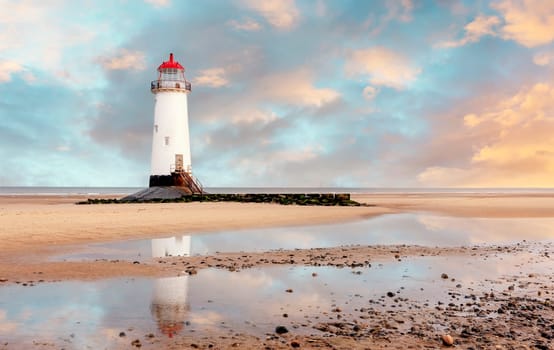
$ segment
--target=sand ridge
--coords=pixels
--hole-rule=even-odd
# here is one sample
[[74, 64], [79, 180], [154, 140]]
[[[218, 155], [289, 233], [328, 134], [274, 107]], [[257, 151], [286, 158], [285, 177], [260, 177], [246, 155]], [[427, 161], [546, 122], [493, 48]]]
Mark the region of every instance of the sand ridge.
[[69, 198], [65, 197], [56, 202], [56, 198], [38, 198], [37, 202], [34, 197], [17, 198], [0, 196], [0, 239], [3, 243], [0, 247], [0, 254], [4, 256], [41, 253], [54, 247], [81, 243], [100, 242], [156, 237], [179, 233], [199, 233], [212, 231], [279, 226], [328, 223], [366, 218], [395, 211], [389, 209], [370, 207], [333, 207], [291, 206], [251, 203], [169, 203], [74, 205], [79, 197]]

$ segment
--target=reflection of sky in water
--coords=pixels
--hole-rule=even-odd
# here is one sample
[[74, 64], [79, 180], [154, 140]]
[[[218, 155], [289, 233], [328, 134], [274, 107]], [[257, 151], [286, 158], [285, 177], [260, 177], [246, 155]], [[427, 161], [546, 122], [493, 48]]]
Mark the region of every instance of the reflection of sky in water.
[[250, 230], [229, 232], [193, 237], [194, 253], [214, 252], [214, 250], [229, 251], [284, 248], [285, 249], [323, 247], [358, 244], [415, 244], [429, 246], [454, 246], [481, 243], [512, 242], [524, 239], [533, 240], [554, 239], [554, 219], [549, 218], [511, 219], [471, 218], [460, 218], [419, 214], [395, 214], [381, 216], [371, 219], [335, 224]]
[[[290, 325], [307, 322], [303, 315], [320, 316], [321, 322], [329, 318], [322, 312], [329, 312], [336, 305], [349, 314], [357, 308], [375, 306], [367, 300], [378, 299], [389, 291], [399, 292], [399, 296], [422, 303], [429, 301], [432, 308], [437, 301], [450, 302], [449, 291], [466, 291], [471, 288], [471, 293], [489, 292], [492, 287], [497, 292], [507, 289], [507, 283], [482, 284], [486, 280], [493, 280], [516, 274], [514, 266], [524, 264], [524, 272], [552, 275], [554, 269], [549, 258], [520, 252], [517, 256], [500, 254], [490, 257], [417, 257], [396, 261], [374, 262], [372, 267], [359, 269], [320, 267], [277, 267], [255, 268], [233, 273], [224, 270], [208, 269], [199, 271], [198, 275], [155, 279], [115, 279], [92, 282], [66, 282], [42, 284], [33, 287], [9, 286], [0, 288], [0, 339], [7, 341], [20, 341], [42, 339], [71, 343], [70, 348], [84, 348], [88, 345], [97, 348], [126, 344], [151, 332], [158, 337], [166, 337], [168, 328], [183, 335], [194, 330], [197, 334], [210, 329], [246, 331], [261, 335], [272, 331], [277, 324]], [[457, 281], [441, 280], [441, 273], [446, 273]], [[118, 338], [119, 331], [124, 331], [129, 335], [124, 339]], [[310, 327], [293, 332], [315, 332]], [[529, 289], [525, 292], [536, 296], [536, 291]], [[284, 312], [290, 315], [286, 320], [281, 316]], [[454, 286], [459, 283], [464, 286], [461, 290]], [[287, 288], [292, 288], [294, 293], [285, 293]], [[317, 272], [317, 277], [312, 277], [312, 272]], [[359, 275], [352, 271], [362, 271]]]
[[[217, 252], [262, 251], [282, 248], [287, 249], [325, 247], [333, 247], [342, 245], [405, 244], [414, 244], [428, 246], [456, 246], [486, 243], [509, 243], [524, 240], [554, 240], [554, 218], [467, 218], [438, 216], [423, 214], [392, 214], [359, 221], [324, 225], [242, 230], [200, 234], [190, 236], [191, 254], [204, 254]], [[101, 258], [114, 259], [133, 259], [148, 258], [152, 256], [152, 240], [138, 240], [105, 244], [88, 245], [76, 253], [55, 258], [73, 260]], [[180, 239], [189, 236], [176, 236]]]

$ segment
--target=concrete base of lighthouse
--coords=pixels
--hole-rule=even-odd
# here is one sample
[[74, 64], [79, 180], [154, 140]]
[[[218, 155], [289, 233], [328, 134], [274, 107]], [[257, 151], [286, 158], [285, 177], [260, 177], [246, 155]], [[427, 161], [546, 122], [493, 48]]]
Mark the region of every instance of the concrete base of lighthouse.
[[185, 195], [191, 195], [190, 191], [186, 188], [182, 187], [170, 186], [165, 186], [163, 187], [150, 187], [135, 193], [127, 196], [121, 199], [121, 201], [148, 201], [152, 200], [165, 199], [176, 199], [180, 198]]
[[124, 201], [143, 201], [159, 199], [175, 199], [180, 198], [185, 195], [200, 194], [206, 193], [199, 182], [188, 173], [183, 171], [172, 172], [170, 175], [151, 175], [149, 181], [149, 188], [145, 189], [120, 199]]
[[171, 186], [182, 187], [188, 190], [189, 194], [199, 194], [204, 193], [201, 184], [188, 173], [184, 171], [176, 171], [168, 175], [151, 175], [149, 181], [149, 187], [158, 187]]

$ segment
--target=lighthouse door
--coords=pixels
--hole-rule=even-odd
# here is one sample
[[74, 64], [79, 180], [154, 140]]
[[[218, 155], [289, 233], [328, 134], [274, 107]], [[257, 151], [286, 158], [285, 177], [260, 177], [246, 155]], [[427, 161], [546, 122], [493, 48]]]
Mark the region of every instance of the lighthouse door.
[[181, 154], [175, 154], [175, 171], [178, 172], [183, 172], [183, 155]]

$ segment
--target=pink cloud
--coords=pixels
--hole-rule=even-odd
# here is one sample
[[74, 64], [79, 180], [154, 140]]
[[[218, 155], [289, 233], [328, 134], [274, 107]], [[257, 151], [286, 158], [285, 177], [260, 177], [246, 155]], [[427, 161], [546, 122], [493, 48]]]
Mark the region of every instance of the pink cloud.
[[266, 19], [272, 26], [278, 29], [283, 29], [285, 30], [290, 29], [295, 26], [299, 19], [300, 15], [299, 11], [294, 0], [267, 1], [249, 0], [242, 0], [242, 4], [246, 7], [256, 12]]
[[[460, 134], [458, 142], [470, 142], [473, 152], [466, 166], [449, 167], [443, 166], [430, 166], [418, 175], [418, 180], [423, 184], [433, 186], [459, 186], [492, 187], [496, 186], [529, 187], [554, 187], [554, 125], [554, 86], [546, 83], [540, 83], [527, 88], [523, 88], [515, 95], [503, 98], [482, 108], [480, 111], [466, 115], [464, 119], [465, 129], [450, 132]], [[448, 149], [446, 144], [436, 146]]]
[[407, 58], [400, 54], [383, 47], [372, 47], [366, 49], [356, 50], [351, 53], [347, 59], [345, 67], [346, 74], [351, 78], [362, 76], [369, 77], [369, 82], [374, 85], [381, 85], [399, 89], [405, 88], [415, 80], [421, 71], [421, 69], [412, 65]]
[[229, 84], [229, 82], [226, 77], [226, 70], [223, 68], [217, 67], [219, 68], [212, 68], [200, 71], [198, 75], [193, 79], [193, 83], [197, 85], [211, 87], [216, 88], [225, 86]]
[[170, 4], [170, 0], [143, 0], [147, 3], [152, 5], [156, 7], [165, 7], [169, 5]]
[[139, 51], [135, 51], [121, 50], [118, 54], [112, 57], [108, 57], [99, 59], [100, 63], [105, 69], [114, 70], [145, 70], [145, 58], [144, 53]]
[[499, 18], [495, 16], [488, 16], [478, 15], [473, 21], [469, 23], [464, 27], [465, 33], [464, 37], [458, 40], [444, 42], [439, 44], [440, 47], [456, 47], [465, 45], [469, 43], [473, 43], [479, 41], [482, 36], [489, 35], [496, 35], [496, 27], [501, 23]]
[[363, 90], [362, 94], [365, 99], [368, 100], [372, 100], [376, 97], [378, 93], [378, 89], [372, 86], [366, 86]]
[[546, 52], [541, 52], [534, 55], [533, 58], [533, 62], [537, 65], [543, 66], [547, 66], [554, 62], [554, 51], [544, 51]]
[[313, 74], [305, 69], [301, 69], [294, 71], [270, 75], [261, 79], [259, 88], [264, 97], [278, 101], [295, 105], [299, 105], [319, 107], [337, 99], [341, 95], [336, 91], [329, 88], [319, 88], [314, 86], [313, 81]]
[[554, 40], [554, 2], [542, 0], [503, 0], [491, 5], [492, 7], [500, 12], [504, 18], [505, 24], [502, 28], [502, 34], [504, 38], [514, 40], [523, 45], [529, 47], [534, 47], [550, 43]]
[[231, 27], [236, 30], [247, 31], [258, 31], [261, 29], [261, 25], [256, 21], [252, 19], [248, 18], [242, 21], [232, 20], [226, 23]]
[[0, 61], [0, 82], [6, 82], [11, 81], [12, 74], [20, 72], [21, 72], [25, 69], [20, 64], [14, 61]]

